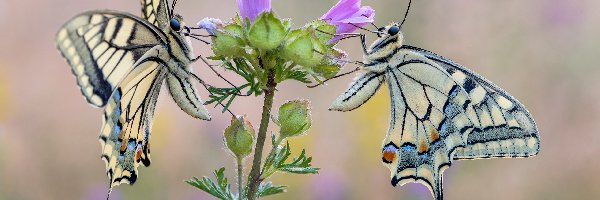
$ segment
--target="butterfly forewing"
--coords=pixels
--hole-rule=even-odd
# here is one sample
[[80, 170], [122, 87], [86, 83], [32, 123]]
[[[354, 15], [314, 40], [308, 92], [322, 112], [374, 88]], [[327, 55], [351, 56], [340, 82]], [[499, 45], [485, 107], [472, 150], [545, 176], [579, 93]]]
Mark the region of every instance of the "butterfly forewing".
[[164, 36], [151, 25], [146, 23], [138, 17], [114, 11], [96, 11], [83, 13], [75, 17], [65, 24], [59, 31], [56, 39], [58, 48], [63, 56], [68, 60], [82, 93], [91, 104], [99, 107], [104, 106], [117, 85], [124, 75], [130, 71], [134, 63], [147, 51], [154, 46], [165, 42]]
[[142, 12], [142, 16], [149, 22], [155, 26], [164, 29], [164, 27], [162, 27], [167, 25], [169, 21], [169, 10], [167, 0], [141, 0]]

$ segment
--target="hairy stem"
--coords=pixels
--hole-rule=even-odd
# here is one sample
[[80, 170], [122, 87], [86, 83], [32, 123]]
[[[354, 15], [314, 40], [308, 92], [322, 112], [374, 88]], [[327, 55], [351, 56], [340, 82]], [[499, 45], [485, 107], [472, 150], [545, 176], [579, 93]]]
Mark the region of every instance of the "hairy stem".
[[242, 200], [243, 188], [242, 179], [243, 181], [243, 167], [242, 158], [239, 158], [238, 156], [237, 161], [238, 183], [238, 199], [241, 200]]
[[269, 69], [267, 73], [268, 73], [267, 87], [264, 91], [265, 96], [263, 106], [261, 121], [258, 134], [256, 146], [255, 148], [253, 162], [248, 182], [248, 199], [252, 200], [256, 199], [256, 195], [258, 187], [262, 181], [260, 175], [262, 158], [262, 154], [263, 150], [269, 123], [270, 119], [271, 111], [273, 105], [273, 101], [277, 84], [274, 77], [276, 72], [272, 69]]

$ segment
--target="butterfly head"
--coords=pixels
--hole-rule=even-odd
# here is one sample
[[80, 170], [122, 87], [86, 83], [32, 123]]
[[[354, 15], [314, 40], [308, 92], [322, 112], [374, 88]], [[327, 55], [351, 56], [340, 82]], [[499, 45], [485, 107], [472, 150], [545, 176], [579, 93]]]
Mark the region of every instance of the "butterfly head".
[[180, 32], [183, 28], [187, 28], [184, 23], [183, 20], [182, 16], [175, 14], [170, 20], [170, 21], [169, 25], [171, 30], [176, 32]]
[[393, 23], [387, 26], [379, 28], [377, 32], [378, 39], [370, 45], [369, 54], [377, 54], [381, 53], [384, 54], [388, 54], [397, 48], [401, 47], [403, 40], [403, 35], [400, 30], [400, 26], [396, 23]]
[[181, 23], [176, 19], [174, 18], [170, 20], [170, 26], [171, 30], [178, 31], [182, 30], [181, 29]]

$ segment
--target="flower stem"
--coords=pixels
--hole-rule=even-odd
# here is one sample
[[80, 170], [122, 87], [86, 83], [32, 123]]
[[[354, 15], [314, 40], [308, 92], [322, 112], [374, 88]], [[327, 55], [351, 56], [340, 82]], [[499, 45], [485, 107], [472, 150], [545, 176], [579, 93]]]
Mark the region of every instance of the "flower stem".
[[242, 182], [243, 176], [243, 171], [242, 158], [239, 158], [238, 156], [237, 160], [238, 180], [238, 196], [239, 200], [242, 200], [243, 188]]
[[262, 154], [263, 150], [269, 123], [270, 119], [271, 111], [273, 105], [273, 101], [277, 84], [275, 81], [275, 73], [274, 69], [268, 69], [268, 74], [267, 87], [264, 91], [265, 96], [263, 106], [261, 121], [258, 134], [257, 141], [254, 153], [253, 163], [249, 177], [248, 190], [248, 199], [252, 200], [256, 199], [256, 195], [258, 187], [262, 181], [260, 175], [262, 158]]

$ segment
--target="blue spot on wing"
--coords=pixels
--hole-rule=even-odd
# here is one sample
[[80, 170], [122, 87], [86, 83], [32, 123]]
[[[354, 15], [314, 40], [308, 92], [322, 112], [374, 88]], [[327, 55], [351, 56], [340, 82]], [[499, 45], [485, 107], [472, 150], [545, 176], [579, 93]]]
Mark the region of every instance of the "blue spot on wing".
[[121, 92], [121, 88], [119, 88], [115, 91], [115, 95], [114, 93], [113, 97], [116, 103], [116, 107], [115, 116], [120, 116], [121, 114], [121, 105], [120, 101], [122, 93]]
[[115, 128], [115, 133], [118, 134], [120, 133], [122, 128], [122, 124], [119, 122], [117, 122]]
[[135, 144], [136, 144], [134, 140], [129, 140], [128, 145], [128, 147], [126, 148], [131, 149], [135, 149]]
[[395, 144], [391, 143], [387, 145], [382, 149], [385, 151], [396, 151], [397, 153], [398, 149], [397, 146]]
[[121, 88], [119, 88], [115, 91], [114, 97], [115, 101], [118, 101], [116, 102], [120, 101], [122, 93], [121, 95]]
[[400, 147], [403, 149], [403, 150], [408, 152], [409, 151], [415, 151], [416, 149], [416, 145], [408, 143], [405, 144]]

